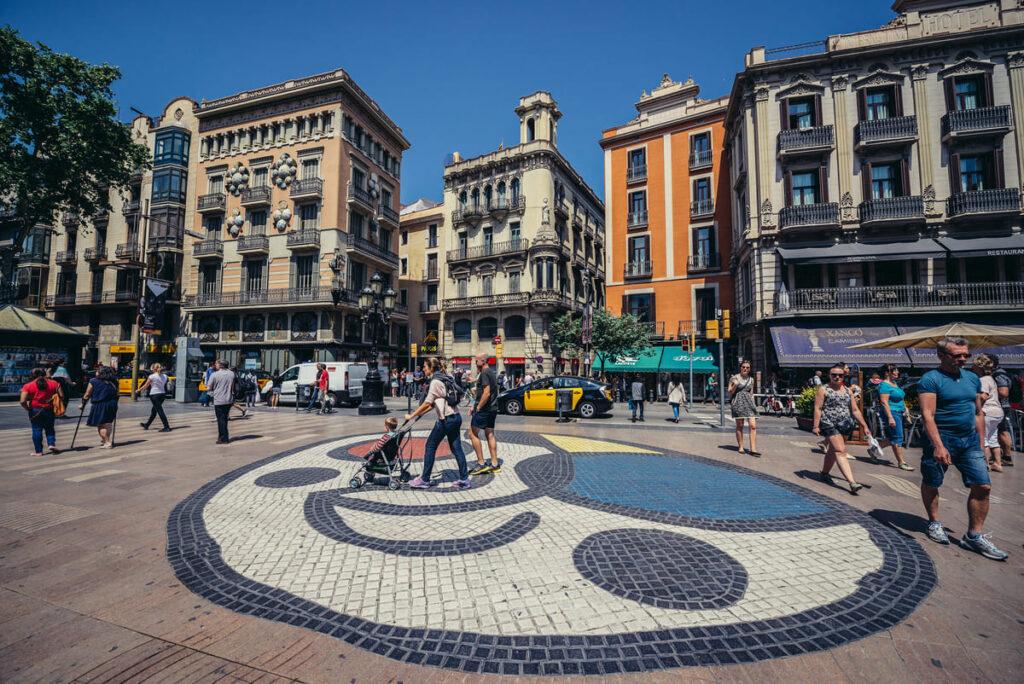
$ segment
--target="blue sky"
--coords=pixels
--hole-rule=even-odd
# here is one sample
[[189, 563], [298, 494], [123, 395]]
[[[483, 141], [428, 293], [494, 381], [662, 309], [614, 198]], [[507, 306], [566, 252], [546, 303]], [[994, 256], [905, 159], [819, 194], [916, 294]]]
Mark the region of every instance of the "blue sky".
[[518, 120], [512, 111], [520, 96], [539, 90], [551, 91], [564, 115], [559, 124], [559, 149], [603, 198], [602, 152], [597, 144], [603, 129], [631, 120], [641, 91], [655, 88], [665, 71], [678, 81], [692, 75], [708, 98], [727, 94], [749, 48], [760, 45], [780, 46], [822, 39], [827, 35], [876, 28], [893, 18], [889, 0], [834, 1], [762, 0], [635, 2], [441, 2], [306, 2], [253, 0], [249, 2], [49, 2], [6, 0], [0, 19], [29, 39], [92, 62], [106, 62], [120, 66], [124, 77], [116, 86], [123, 119], [131, 120], [130, 105], [155, 116], [171, 98], [181, 95], [212, 99], [244, 90], [343, 67], [401, 128], [413, 146], [404, 156], [401, 199], [406, 204], [421, 196], [441, 200], [443, 157], [456, 149], [466, 158], [518, 141]]

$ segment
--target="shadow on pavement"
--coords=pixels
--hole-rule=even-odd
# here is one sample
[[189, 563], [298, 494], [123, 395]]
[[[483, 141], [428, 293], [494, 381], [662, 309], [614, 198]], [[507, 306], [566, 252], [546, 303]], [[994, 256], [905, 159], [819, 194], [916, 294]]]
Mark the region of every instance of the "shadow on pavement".
[[882, 509], [874, 509], [868, 514], [880, 522], [891, 527], [902, 534], [909, 536], [913, 536], [906, 533], [926, 534], [928, 524], [926, 519], [920, 516], [902, 511], [894, 511]]
[[237, 441], [254, 439], [258, 439], [264, 436], [260, 434], [248, 434], [246, 435], [234, 436], [230, 437], [230, 442], [233, 443]]
[[118, 441], [116, 438], [116, 434], [115, 432], [114, 441], [114, 448], [117, 448], [135, 445], [144, 443], [149, 440], [136, 439], [138, 440]]

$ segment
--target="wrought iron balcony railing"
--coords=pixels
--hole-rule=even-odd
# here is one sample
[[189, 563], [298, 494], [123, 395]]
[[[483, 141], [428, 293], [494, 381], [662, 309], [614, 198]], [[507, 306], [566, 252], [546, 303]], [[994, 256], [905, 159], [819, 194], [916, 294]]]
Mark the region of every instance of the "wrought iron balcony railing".
[[691, 170], [705, 167], [711, 165], [713, 161], [713, 151], [709, 149], [705, 150], [694, 150], [690, 152], [689, 159], [689, 166]]
[[113, 304], [136, 303], [139, 298], [139, 292], [126, 290], [91, 293], [72, 293], [52, 295], [47, 296], [46, 301], [47, 306], [65, 306], [85, 304]]
[[179, 235], [151, 235], [149, 239], [149, 251], [169, 250], [179, 250], [183, 248], [183, 237]]
[[526, 238], [479, 246], [467, 247], [463, 249], [448, 250], [446, 259], [450, 262], [496, 257], [504, 255], [524, 252], [529, 248], [529, 242]]
[[645, 321], [640, 324], [647, 330], [649, 337], [656, 339], [662, 339], [665, 335], [664, 328], [665, 330], [665, 321]]
[[702, 320], [682, 320], [678, 322], [677, 337], [682, 338], [691, 334], [699, 336], [703, 336], [705, 332], [706, 321]]
[[241, 204], [244, 206], [249, 206], [270, 205], [272, 198], [272, 188], [269, 186], [249, 187], [242, 191], [241, 198]]
[[721, 266], [721, 262], [720, 253], [707, 253], [699, 252], [699, 253], [688, 256], [687, 263], [687, 270], [691, 272], [697, 271], [718, 270]]
[[106, 246], [101, 244], [95, 247], [85, 249], [83, 257], [86, 262], [97, 262], [106, 259]]
[[425, 282], [439, 279], [439, 274], [440, 272], [438, 267], [436, 265], [423, 269], [421, 280]]
[[264, 252], [269, 251], [269, 238], [265, 235], [243, 235], [238, 238], [236, 248], [237, 252]]
[[55, 262], [59, 265], [69, 265], [77, 263], [77, 256], [74, 250], [58, 251], [55, 256]]
[[394, 226], [397, 227], [399, 223], [399, 214], [393, 208], [386, 206], [380, 206], [378, 209], [378, 217], [390, 223]]
[[443, 305], [444, 310], [458, 310], [475, 308], [519, 306], [529, 303], [531, 294], [524, 292], [497, 294], [469, 297], [461, 297], [445, 299]]
[[287, 247], [291, 248], [314, 247], [319, 248], [321, 238], [319, 230], [311, 229], [289, 231], [287, 234]]
[[437, 312], [440, 310], [437, 302], [421, 301], [419, 304], [419, 309], [420, 313], [428, 313]]
[[924, 219], [924, 204], [921, 196], [905, 196], [888, 198], [866, 200], [860, 204], [860, 221], [865, 224], [875, 222], [911, 219]]
[[124, 203], [123, 208], [124, 213], [131, 214], [139, 212], [141, 207], [141, 203], [140, 199], [136, 198], [134, 199], [130, 199]]
[[947, 199], [947, 214], [951, 217], [982, 214], [987, 214], [1017, 212], [1021, 210], [1019, 190], [1015, 188], [983, 190], [954, 194]]
[[703, 199], [693, 200], [691, 203], [691, 217], [706, 216], [714, 213], [714, 200], [709, 198], [707, 199]]
[[500, 197], [492, 199], [487, 206], [487, 211], [492, 214], [506, 212], [522, 212], [525, 207], [525, 200], [523, 195], [510, 198]]
[[834, 147], [834, 127], [830, 125], [780, 131], [778, 137], [778, 148], [779, 154], [791, 154], [828, 149]]
[[[298, 287], [296, 288], [284, 288], [245, 292], [217, 293], [205, 293], [186, 295], [183, 303], [185, 307], [198, 308], [209, 308], [239, 306], [254, 304], [283, 304], [313, 302], [333, 302], [331, 287]], [[351, 292], [343, 289], [341, 301], [353, 301]]]
[[222, 192], [199, 195], [197, 203], [197, 210], [201, 212], [206, 211], [221, 211], [225, 209], [226, 205], [226, 194]]
[[646, 164], [636, 164], [627, 167], [627, 182], [630, 183], [645, 181], [647, 177], [647, 168]]
[[650, 278], [653, 272], [653, 261], [631, 261], [625, 263], [623, 276], [627, 279], [636, 278]]
[[878, 145], [896, 142], [903, 142], [915, 139], [918, 134], [916, 115], [896, 117], [884, 119], [861, 121], [855, 127], [855, 138], [856, 144], [861, 146], [872, 145]]
[[115, 258], [120, 259], [134, 261], [140, 261], [141, 255], [141, 251], [138, 242], [130, 242], [128, 243], [122, 243], [117, 245], [115, 251]]
[[860, 287], [797, 289], [785, 292], [776, 292], [773, 301], [775, 314], [834, 312], [861, 310], [893, 311], [898, 310], [944, 309], [981, 307], [1019, 307], [1024, 305], [1024, 282], [989, 282], [985, 283], [955, 283], [936, 285], [905, 285]]
[[223, 256], [223, 242], [218, 239], [207, 239], [193, 243], [193, 254], [196, 257], [211, 256]]
[[307, 179], [300, 179], [293, 182], [290, 187], [290, 196], [294, 198], [301, 197], [322, 197], [323, 193], [323, 179], [317, 178], [309, 178]]
[[780, 229], [809, 226], [839, 225], [839, 208], [838, 203], [825, 203], [809, 204], [785, 207], [779, 212], [779, 225]]
[[373, 208], [373, 201], [368, 191], [355, 185], [350, 181], [347, 186], [348, 190], [348, 198], [349, 202], [355, 202], [360, 204], [367, 208]]
[[79, 215], [75, 212], [64, 212], [62, 216], [62, 224], [67, 225], [77, 224], [79, 221]]
[[380, 245], [351, 233], [348, 235], [347, 244], [349, 248], [386, 261], [390, 264], [397, 266], [399, 261], [398, 255], [391, 251], [385, 246]]
[[648, 213], [645, 209], [641, 211], [629, 212], [627, 219], [627, 227], [631, 229], [645, 227], [648, 222]]
[[965, 136], [996, 133], [1008, 130], [1011, 125], [1011, 109], [1009, 104], [989, 107], [952, 111], [943, 116], [941, 122], [941, 131], [944, 138], [948, 137]]

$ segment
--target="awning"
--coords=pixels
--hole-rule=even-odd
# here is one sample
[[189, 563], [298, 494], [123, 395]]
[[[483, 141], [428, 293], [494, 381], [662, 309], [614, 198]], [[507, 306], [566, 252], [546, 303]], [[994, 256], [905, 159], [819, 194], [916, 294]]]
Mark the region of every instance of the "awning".
[[[632, 356], [624, 355], [604, 360], [603, 372], [657, 372], [662, 358], [662, 348], [650, 348], [639, 354]], [[598, 353], [592, 368], [601, 372], [603, 355]]]
[[[40, 334], [67, 337], [69, 342], [85, 342], [90, 335], [59, 323], [39, 314], [21, 308], [13, 305], [5, 305], [0, 308], [0, 333], [23, 335]], [[31, 345], [30, 338], [25, 338], [25, 345]]]
[[824, 369], [837, 362], [843, 362], [853, 365], [875, 367], [885, 363], [904, 365], [908, 363], [906, 349], [849, 349], [850, 346], [896, 335], [896, 329], [890, 326], [868, 327], [847, 324], [840, 327], [809, 327], [786, 325], [772, 326], [771, 331], [780, 366], [789, 367], [815, 367]]
[[[688, 373], [690, 368], [691, 353], [682, 351], [680, 347], [663, 347], [663, 351], [659, 371], [665, 373], [673, 373], [677, 372]], [[693, 360], [693, 373], [717, 373], [716, 354], [713, 350], [699, 345], [692, 356]]]
[[795, 264], [874, 261], [934, 258], [944, 258], [947, 252], [933, 239], [922, 239], [913, 241], [889, 242], [880, 244], [864, 243], [846, 243], [822, 247], [795, 248], [778, 246], [775, 250], [787, 264]]
[[982, 256], [997, 256], [1024, 255], [1024, 233], [1012, 236], [998, 237], [961, 238], [944, 237], [936, 239], [941, 245], [956, 257], [960, 258]]
[[[995, 354], [999, 359], [999, 365], [1003, 367], [1024, 367], [1024, 346], [1011, 346], [980, 349], [981, 348], [971, 348], [972, 354], [983, 351]], [[911, 348], [906, 350], [909, 355], [911, 363], [914, 367], [925, 368], [935, 368], [939, 363], [936, 350], [925, 348]], [[899, 335], [921, 330], [928, 326], [898, 326]]]

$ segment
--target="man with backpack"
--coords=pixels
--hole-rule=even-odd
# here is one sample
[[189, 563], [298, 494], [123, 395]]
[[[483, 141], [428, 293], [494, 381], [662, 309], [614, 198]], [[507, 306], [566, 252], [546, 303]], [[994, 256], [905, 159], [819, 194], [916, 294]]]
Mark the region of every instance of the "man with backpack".
[[993, 354], [989, 355], [997, 364], [996, 369], [992, 371], [991, 376], [996, 383], [999, 402], [1004, 414], [1003, 418], [998, 426], [998, 437], [1001, 466], [1013, 466], [1012, 451], [1014, 443], [1013, 424], [1011, 414], [1013, 402], [1019, 405], [1024, 398], [1020, 376], [1013, 376], [998, 364], [998, 357]]
[[462, 391], [451, 376], [447, 375], [444, 363], [438, 357], [431, 357], [423, 362], [423, 370], [428, 381], [427, 390], [422, 403], [414, 412], [405, 416], [405, 421], [411, 421], [428, 412], [432, 409], [436, 412], [437, 420], [427, 439], [424, 455], [422, 473], [410, 483], [410, 488], [423, 489], [437, 485], [430, 479], [438, 447], [443, 439], [447, 439], [458, 466], [458, 479], [452, 486], [459, 489], [470, 488], [470, 482], [466, 458], [461, 441], [461, 432], [462, 420], [458, 407], [462, 397]]

